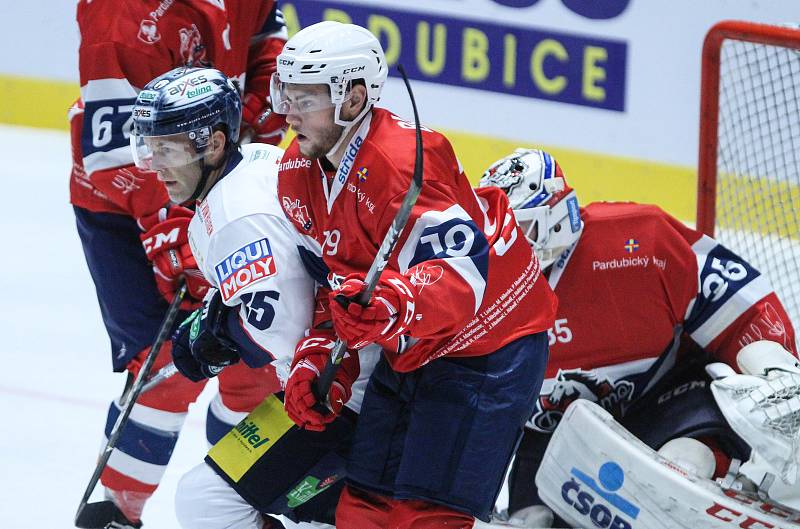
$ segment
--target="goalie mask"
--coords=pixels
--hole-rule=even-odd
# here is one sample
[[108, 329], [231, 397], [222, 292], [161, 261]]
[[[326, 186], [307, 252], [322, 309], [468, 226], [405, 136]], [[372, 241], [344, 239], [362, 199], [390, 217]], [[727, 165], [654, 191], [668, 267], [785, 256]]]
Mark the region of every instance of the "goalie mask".
[[583, 226], [575, 191], [569, 187], [559, 165], [551, 155], [541, 150], [523, 149], [516, 149], [512, 154], [492, 164], [485, 172], [480, 180], [479, 187], [493, 186], [500, 187], [508, 196], [517, 221], [540, 261], [542, 268], [546, 268], [556, 261], [561, 254], [579, 239]]

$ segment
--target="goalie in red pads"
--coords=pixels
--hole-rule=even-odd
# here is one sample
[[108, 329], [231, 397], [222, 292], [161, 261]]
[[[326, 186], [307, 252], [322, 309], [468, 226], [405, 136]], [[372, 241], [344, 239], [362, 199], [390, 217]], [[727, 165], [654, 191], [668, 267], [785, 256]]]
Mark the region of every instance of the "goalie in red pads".
[[655, 449], [676, 437], [697, 437], [712, 446], [719, 461], [710, 461], [723, 476], [727, 470], [727, 455], [746, 459], [750, 448], [729, 428], [710, 391], [710, 381], [703, 368], [713, 358], [735, 368], [737, 352], [753, 341], [770, 340], [795, 355], [795, 333], [785, 311], [767, 279], [744, 260], [714, 240], [686, 226], [655, 206], [630, 203], [592, 203], [582, 209], [556, 161], [544, 151], [519, 149], [491, 166], [483, 176], [478, 194], [498, 186], [508, 194], [517, 219], [544, 266], [547, 279], [560, 300], [554, 327], [549, 330], [551, 352], [542, 392], [520, 448], [510, 478], [510, 513], [539, 502], [533, 479], [553, 430], [572, 401], [586, 398], [599, 404], [639, 438]]

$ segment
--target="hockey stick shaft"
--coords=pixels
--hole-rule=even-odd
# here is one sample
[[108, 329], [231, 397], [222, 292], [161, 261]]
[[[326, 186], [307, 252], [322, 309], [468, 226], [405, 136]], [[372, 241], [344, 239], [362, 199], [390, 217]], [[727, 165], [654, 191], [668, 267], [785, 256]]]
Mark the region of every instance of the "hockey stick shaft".
[[180, 286], [168, 308], [157, 334], [142, 366], [130, 390], [124, 394], [120, 402], [121, 410], [110, 433], [109, 438], [99, 458], [97, 465], [84, 493], [75, 516], [75, 522], [77, 523], [101, 475], [107, 464], [111, 454], [131, 413], [133, 407], [139, 395], [153, 365], [164, 343], [167, 339], [179, 312], [181, 303], [187, 291], [186, 285], [182, 282]]
[[163, 367], [154, 375], [145, 382], [141, 390], [140, 394], [146, 393], [161, 384], [162, 382], [178, 373], [178, 370], [174, 363], [170, 362]]
[[[365, 277], [365, 287], [353, 301], [362, 305], [367, 305], [382, 273], [386, 266], [405, 226], [422, 188], [423, 180], [423, 150], [422, 137], [419, 117], [415, 100], [409, 81], [402, 66], [398, 64], [398, 69], [402, 77], [411, 100], [415, 122], [416, 132], [416, 151], [414, 171], [412, 181], [403, 201], [398, 210]], [[319, 403], [327, 402], [328, 393], [346, 351], [346, 344], [338, 338], [327, 363], [317, 382], [315, 389], [315, 394]], [[348, 303], [351, 301], [344, 298], [340, 302]]]

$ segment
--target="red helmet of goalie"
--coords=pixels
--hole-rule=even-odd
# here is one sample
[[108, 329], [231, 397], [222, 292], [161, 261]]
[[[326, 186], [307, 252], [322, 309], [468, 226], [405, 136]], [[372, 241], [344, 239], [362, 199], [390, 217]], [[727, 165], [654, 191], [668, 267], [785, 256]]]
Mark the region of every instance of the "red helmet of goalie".
[[493, 186], [500, 187], [507, 194], [516, 218], [541, 263], [542, 268], [546, 268], [556, 261], [560, 255], [577, 241], [583, 229], [576, 193], [567, 183], [561, 168], [556, 161], [549, 153], [539, 150], [518, 148], [511, 154], [493, 163], [485, 172], [480, 181], [479, 187]]

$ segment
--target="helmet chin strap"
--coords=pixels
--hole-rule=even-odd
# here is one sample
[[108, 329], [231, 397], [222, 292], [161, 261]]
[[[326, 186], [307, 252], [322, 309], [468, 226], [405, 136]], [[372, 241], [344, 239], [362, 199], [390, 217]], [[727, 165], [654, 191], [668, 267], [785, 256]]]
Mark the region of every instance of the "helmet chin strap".
[[215, 171], [224, 168], [230, 158], [230, 155], [232, 150], [230, 146], [236, 145], [232, 143], [227, 143], [225, 149], [225, 153], [220, 162], [214, 165], [206, 164], [205, 157], [200, 159], [201, 176], [195, 189], [192, 195], [186, 202], [193, 202], [206, 196], [200, 197], [208, 182], [209, 176]]
[[343, 129], [337, 141], [331, 149], [326, 153], [326, 157], [330, 160], [331, 158], [341, 146], [352, 128], [371, 110], [372, 106], [367, 103], [358, 115], [354, 119], [347, 121], [340, 119], [341, 103], [336, 105], [334, 119], [334, 123], [343, 127]]

